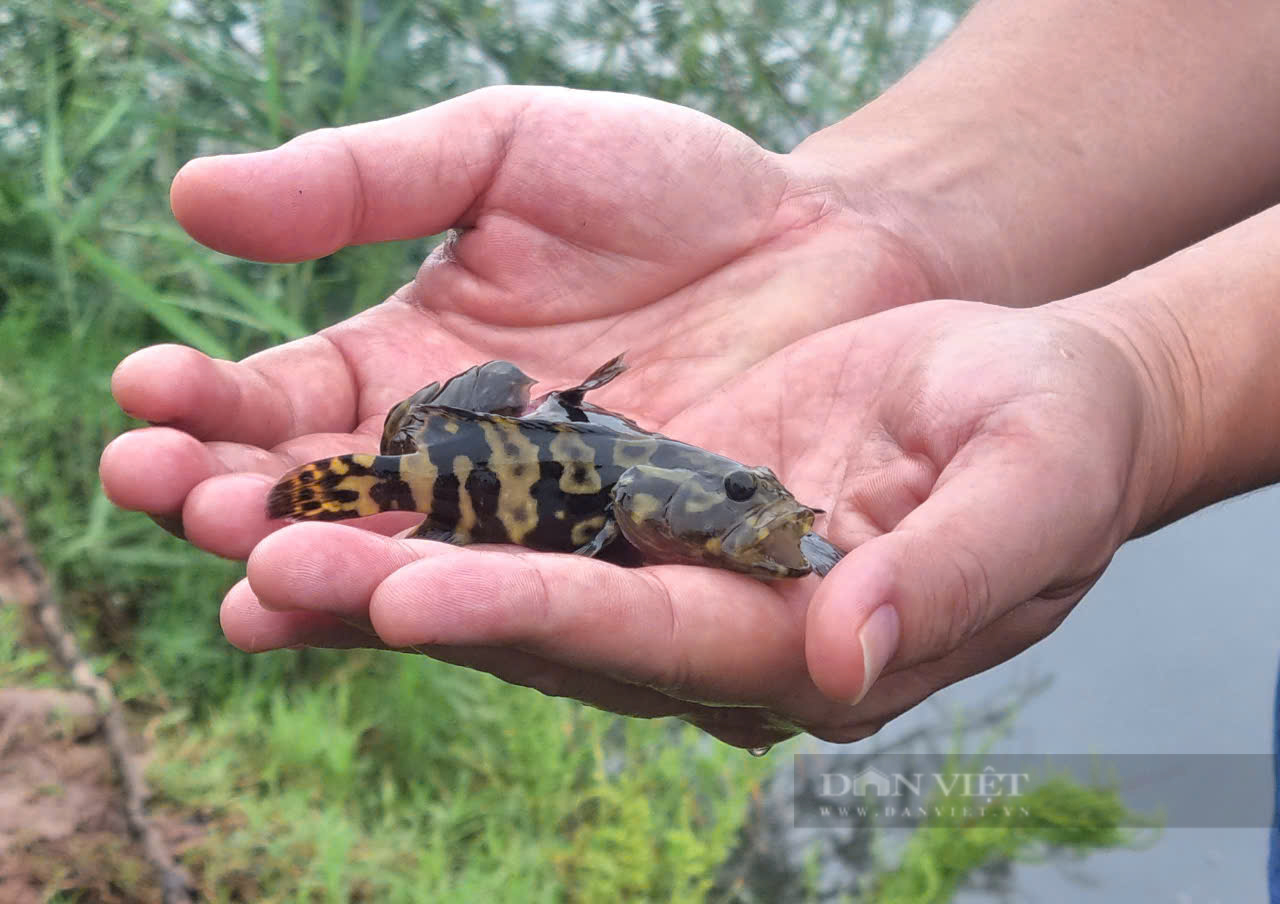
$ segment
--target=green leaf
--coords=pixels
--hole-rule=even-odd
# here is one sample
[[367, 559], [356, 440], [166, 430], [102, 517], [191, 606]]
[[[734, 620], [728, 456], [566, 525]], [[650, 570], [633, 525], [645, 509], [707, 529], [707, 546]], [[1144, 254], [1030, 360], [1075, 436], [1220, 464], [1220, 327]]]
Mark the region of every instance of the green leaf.
[[95, 245], [83, 239], [76, 239], [73, 244], [77, 251], [102, 275], [115, 285], [121, 297], [139, 307], [168, 329], [175, 337], [213, 357], [229, 359], [234, 357], [228, 346], [195, 319], [189, 316], [168, 299], [156, 292], [134, 273], [110, 257]]
[[136, 99], [136, 88], [122, 94], [101, 116], [88, 136], [79, 143], [72, 158], [71, 164], [73, 169], [81, 165], [111, 134], [128, 113], [133, 110]]
[[[227, 266], [209, 252], [196, 246], [184, 235], [168, 230], [156, 230], [153, 235], [173, 248], [183, 261], [201, 271], [218, 290], [230, 298], [244, 312], [248, 314], [257, 328], [273, 331], [289, 339], [299, 338], [311, 332], [302, 323], [277, 304], [234, 275]], [[247, 322], [242, 315], [237, 315], [241, 322]], [[203, 302], [207, 305], [216, 303]]]
[[67, 242], [79, 235], [87, 225], [95, 223], [99, 220], [102, 211], [126, 185], [140, 167], [153, 157], [154, 150], [149, 142], [132, 149], [125, 158], [113, 167], [105, 180], [100, 183], [94, 191], [77, 204], [71, 216], [59, 225], [59, 241]]

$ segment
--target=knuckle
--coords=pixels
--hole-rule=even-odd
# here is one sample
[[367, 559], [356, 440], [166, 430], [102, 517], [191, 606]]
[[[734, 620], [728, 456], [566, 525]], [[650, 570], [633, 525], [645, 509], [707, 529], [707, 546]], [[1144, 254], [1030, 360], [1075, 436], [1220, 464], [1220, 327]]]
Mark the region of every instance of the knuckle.
[[956, 591], [947, 603], [950, 617], [947, 621], [948, 627], [945, 639], [947, 649], [954, 649], [967, 640], [981, 628], [991, 603], [991, 582], [981, 559], [976, 555], [962, 548], [951, 564], [955, 570], [955, 580], [952, 585]]

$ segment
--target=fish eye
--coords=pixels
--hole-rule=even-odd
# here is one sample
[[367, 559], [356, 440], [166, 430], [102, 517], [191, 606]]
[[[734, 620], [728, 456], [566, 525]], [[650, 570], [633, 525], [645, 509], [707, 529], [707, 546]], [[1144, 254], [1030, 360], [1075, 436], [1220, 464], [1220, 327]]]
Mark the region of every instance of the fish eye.
[[724, 478], [724, 490], [729, 499], [733, 501], [744, 501], [751, 498], [756, 490], [756, 479], [754, 475], [744, 470], [738, 470], [730, 473]]

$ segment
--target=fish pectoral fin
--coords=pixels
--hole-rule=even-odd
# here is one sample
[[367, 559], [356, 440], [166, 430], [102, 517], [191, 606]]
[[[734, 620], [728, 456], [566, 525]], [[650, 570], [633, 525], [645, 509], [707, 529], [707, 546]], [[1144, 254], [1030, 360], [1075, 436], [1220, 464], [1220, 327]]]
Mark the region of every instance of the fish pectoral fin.
[[608, 514], [604, 525], [589, 542], [574, 550], [574, 555], [583, 555], [589, 557], [595, 557], [619, 536], [619, 527], [612, 515]]

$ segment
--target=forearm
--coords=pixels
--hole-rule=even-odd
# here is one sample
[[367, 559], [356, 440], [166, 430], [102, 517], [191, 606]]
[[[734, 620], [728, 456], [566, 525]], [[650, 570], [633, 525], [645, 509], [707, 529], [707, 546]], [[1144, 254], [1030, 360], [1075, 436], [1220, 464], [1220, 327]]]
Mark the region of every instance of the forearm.
[[1102, 290], [1054, 305], [1072, 316], [1084, 317], [1113, 337], [1129, 353], [1150, 389], [1148, 420], [1135, 469], [1136, 532], [1148, 531], [1214, 502], [1280, 480], [1280, 209], [1279, 205]]
[[1280, 158], [1274, 152], [1280, 133], [1280, 57], [1274, 50], [1280, 31], [1280, 5], [1271, 0], [1187, 4], [1178, 0], [1118, 0], [1114, 2], [983, 0], [939, 49], [881, 98], [803, 143], [794, 154], [835, 168], [850, 198], [874, 196], [899, 218], [941, 295], [1021, 305], [1036, 304], [1102, 285], [1280, 200]]

